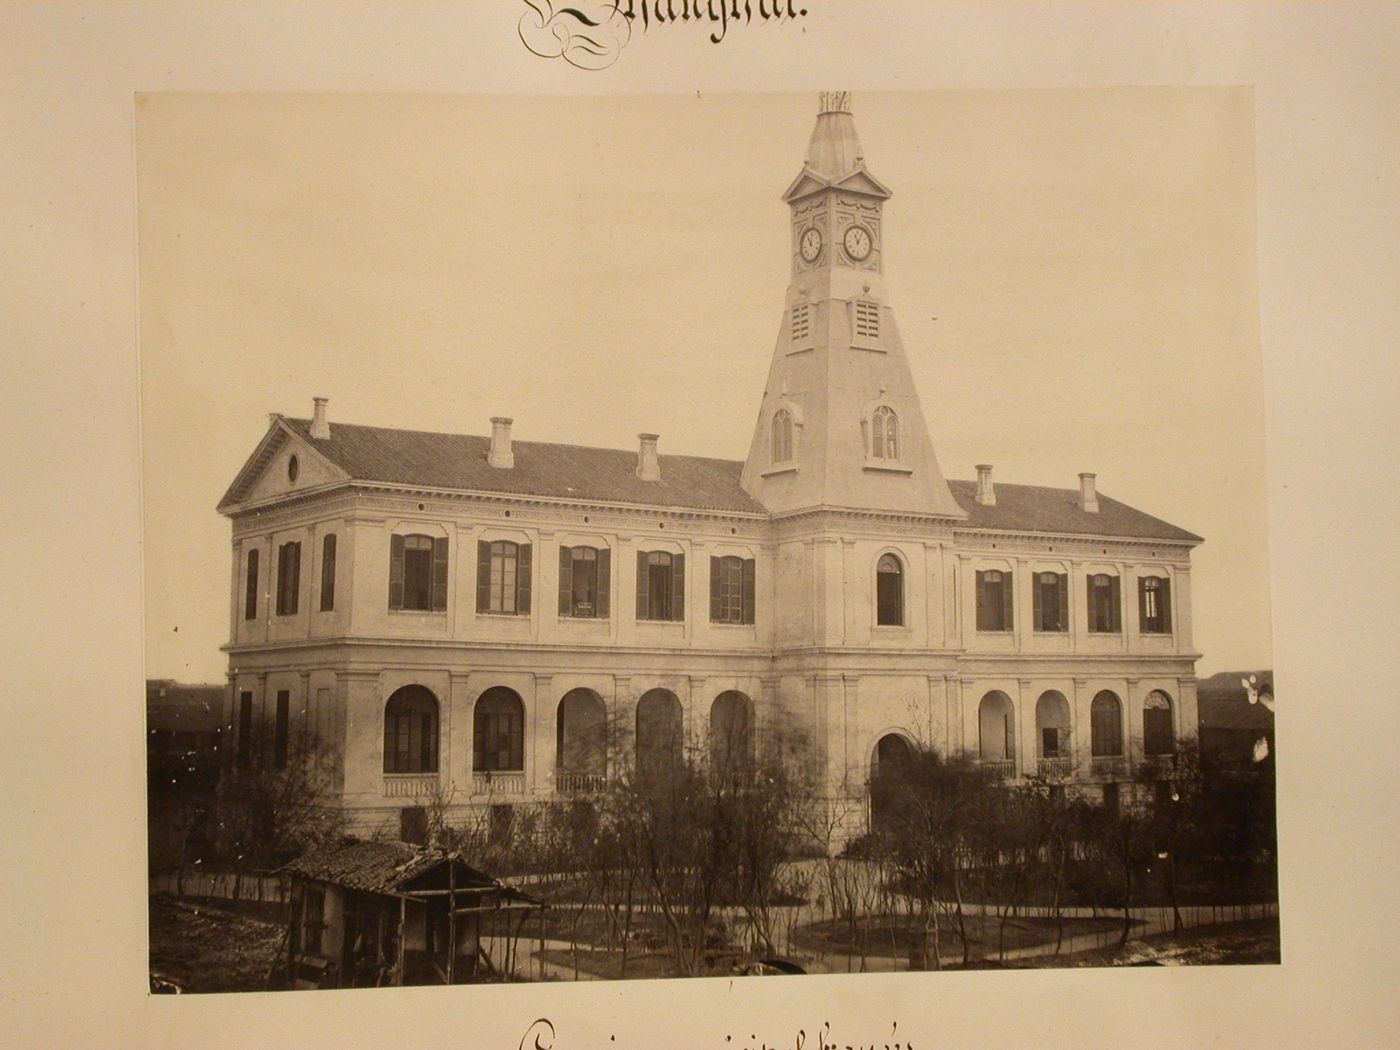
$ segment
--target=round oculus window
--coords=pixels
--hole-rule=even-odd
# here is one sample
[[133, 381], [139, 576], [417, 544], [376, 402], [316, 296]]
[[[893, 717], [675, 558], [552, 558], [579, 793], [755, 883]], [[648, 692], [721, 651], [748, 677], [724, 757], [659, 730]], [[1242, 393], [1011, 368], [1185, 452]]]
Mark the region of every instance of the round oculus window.
[[296, 455], [292, 455], [288, 460], [287, 471], [289, 481], [295, 483], [299, 474], [299, 460]]

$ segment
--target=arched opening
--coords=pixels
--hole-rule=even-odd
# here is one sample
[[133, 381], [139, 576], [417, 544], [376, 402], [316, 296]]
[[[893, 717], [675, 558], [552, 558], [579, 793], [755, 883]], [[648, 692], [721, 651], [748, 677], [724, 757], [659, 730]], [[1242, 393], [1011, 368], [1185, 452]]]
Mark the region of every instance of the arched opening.
[[899, 558], [893, 554], [885, 554], [878, 560], [876, 576], [877, 625], [898, 626], [903, 625], [903, 567]]
[[580, 687], [565, 694], [558, 705], [556, 723], [556, 786], [563, 790], [589, 790], [601, 787], [607, 764], [606, 743], [606, 707], [601, 697], [592, 690]]
[[911, 774], [915, 749], [901, 733], [887, 733], [878, 740], [872, 756], [870, 784], [871, 828], [877, 831], [889, 826], [903, 788]]
[[493, 687], [482, 693], [475, 704], [473, 724], [473, 772], [523, 772], [523, 743], [524, 705], [518, 694], [506, 687]]
[[744, 693], [730, 690], [720, 693], [712, 704], [710, 716], [710, 754], [713, 770], [722, 774], [737, 772], [745, 768], [752, 756], [752, 703]]
[[1014, 761], [1014, 708], [1010, 697], [1002, 691], [994, 690], [984, 695], [979, 706], [979, 757], [982, 762], [999, 767], [999, 772], [1006, 774], [1012, 772], [1011, 765]]
[[871, 457], [893, 460], [899, 460], [899, 444], [898, 421], [895, 412], [890, 407], [881, 405], [872, 414], [872, 430]]
[[772, 421], [772, 433], [771, 437], [772, 459], [773, 463], [782, 463], [790, 461], [793, 455], [792, 440], [792, 416], [786, 409], [779, 409], [775, 414]]
[[1118, 696], [1111, 691], [1105, 690], [1096, 694], [1091, 705], [1091, 756], [1096, 759], [1114, 759], [1123, 756], [1122, 707]]
[[386, 774], [409, 774], [436, 773], [438, 769], [438, 702], [434, 694], [423, 685], [409, 685], [394, 691], [386, 704], [384, 718], [384, 748], [383, 769]]
[[1051, 690], [1044, 693], [1038, 698], [1036, 708], [1037, 740], [1039, 771], [1044, 775], [1064, 776], [1071, 772], [1069, 765], [1071, 761], [1070, 710], [1066, 697], [1058, 691]]
[[646, 783], [658, 782], [680, 767], [683, 755], [683, 713], [681, 703], [673, 692], [658, 688], [645, 693], [638, 702], [636, 712], [636, 770], [639, 781]]
[[1143, 738], [1144, 754], [1151, 756], [1161, 756], [1175, 754], [1175, 738], [1172, 702], [1169, 696], [1161, 690], [1154, 690], [1148, 694], [1144, 701], [1143, 724]]

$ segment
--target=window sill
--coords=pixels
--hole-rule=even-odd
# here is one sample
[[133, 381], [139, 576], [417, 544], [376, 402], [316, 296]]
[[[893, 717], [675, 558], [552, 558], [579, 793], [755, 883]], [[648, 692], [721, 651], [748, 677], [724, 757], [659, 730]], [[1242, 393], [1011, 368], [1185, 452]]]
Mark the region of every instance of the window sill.
[[474, 614], [478, 617], [485, 617], [505, 619], [523, 619], [528, 620], [531, 615], [529, 612], [502, 612], [478, 611]]
[[911, 475], [914, 471], [913, 467], [896, 462], [874, 459], [867, 459], [863, 465], [863, 470]]
[[390, 609], [389, 614], [394, 615], [421, 616], [427, 616], [446, 617], [446, 610]]
[[636, 619], [635, 623], [639, 625], [664, 626], [679, 626], [685, 623], [684, 619], [649, 619]]
[[1033, 628], [1033, 635], [1060, 636], [1068, 636], [1069, 632], [1067, 628], [1049, 629], [1038, 628]]
[[853, 341], [850, 345], [850, 349], [855, 350], [878, 353], [887, 353], [886, 348], [878, 344], [863, 341], [859, 342]]
[[1121, 638], [1123, 634], [1122, 630], [1098, 630], [1091, 628], [1085, 633], [1092, 637]]
[[814, 343], [802, 346], [790, 348], [786, 353], [787, 356], [791, 356], [803, 353], [812, 352], [815, 348]]
[[873, 630], [880, 632], [909, 632], [913, 629], [911, 625], [901, 624], [880, 624], [878, 623], [873, 625]]
[[798, 466], [794, 463], [785, 463], [761, 472], [760, 477], [768, 477], [786, 474], [794, 474], [798, 473]]
[[751, 622], [747, 623], [728, 621], [717, 621], [711, 620], [708, 625], [713, 628], [726, 629], [743, 629], [750, 630], [754, 628], [755, 624]]
[[561, 623], [606, 624], [610, 622], [611, 616], [587, 616], [567, 614], [559, 614], [556, 619]]
[[1015, 633], [1013, 628], [992, 629], [986, 628], [976, 628], [975, 633], [981, 635], [1007, 636], [1011, 636]]

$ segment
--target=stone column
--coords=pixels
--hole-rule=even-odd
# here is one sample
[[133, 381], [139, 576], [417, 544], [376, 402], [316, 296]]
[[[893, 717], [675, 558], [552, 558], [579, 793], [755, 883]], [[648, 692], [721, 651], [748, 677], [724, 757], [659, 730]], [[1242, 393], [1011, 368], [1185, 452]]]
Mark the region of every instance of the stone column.
[[1036, 699], [1032, 691], [1032, 680], [1028, 678], [1020, 678], [1017, 682], [1017, 723], [1018, 727], [1017, 754], [1017, 768], [1024, 777], [1036, 774], [1038, 767], [1037, 759], [1039, 750], [1038, 731], [1036, 719]]
[[553, 793], [554, 760], [550, 743], [553, 739], [552, 674], [534, 674], [534, 696], [527, 714], [526, 722], [530, 729], [526, 740], [525, 755], [526, 768], [525, 790], [528, 795], [547, 796]]

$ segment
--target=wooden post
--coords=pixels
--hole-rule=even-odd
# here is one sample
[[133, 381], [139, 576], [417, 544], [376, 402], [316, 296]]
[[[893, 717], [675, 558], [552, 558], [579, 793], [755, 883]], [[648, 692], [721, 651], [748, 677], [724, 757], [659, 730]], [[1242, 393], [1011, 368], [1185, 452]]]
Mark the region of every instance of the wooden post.
[[398, 936], [397, 967], [395, 984], [402, 986], [404, 982], [405, 948], [406, 930], [406, 898], [400, 896], [400, 911]]
[[447, 963], [447, 982], [450, 986], [455, 980], [456, 930], [457, 921], [455, 895], [455, 865], [453, 857], [450, 853], [448, 857], [449, 873], [449, 901], [448, 914], [449, 926], [448, 937], [449, 955]]

